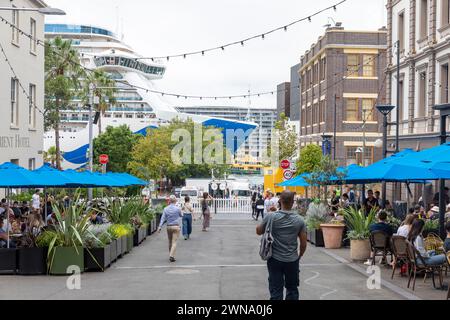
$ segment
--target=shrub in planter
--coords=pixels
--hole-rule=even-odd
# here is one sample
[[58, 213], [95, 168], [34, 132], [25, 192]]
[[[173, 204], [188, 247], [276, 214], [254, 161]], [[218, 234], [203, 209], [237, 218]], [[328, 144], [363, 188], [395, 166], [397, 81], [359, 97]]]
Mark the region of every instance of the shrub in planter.
[[17, 259], [18, 273], [22, 275], [42, 275], [47, 273], [47, 262], [46, 260], [48, 252], [48, 247], [52, 238], [38, 240], [40, 233], [39, 228], [30, 228], [24, 235], [22, 242], [22, 246], [18, 250], [17, 255]]
[[320, 225], [326, 223], [330, 220], [330, 216], [328, 214], [328, 208], [322, 203], [314, 203], [310, 203], [310, 204], [306, 213], [306, 221], [307, 229], [309, 232], [310, 242], [318, 247], [324, 247], [323, 234], [321, 228], [320, 230]]
[[375, 222], [375, 217], [377, 210], [376, 208], [372, 209], [368, 215], [366, 216], [364, 212], [360, 210], [351, 207], [344, 211], [344, 217], [348, 230], [347, 234], [347, 238], [350, 239], [351, 259], [355, 261], [363, 261], [369, 259], [371, 250], [370, 245], [369, 239], [370, 235], [370, 225]]
[[[86, 248], [84, 251], [84, 262], [86, 271], [103, 271], [111, 265], [111, 258], [112, 236], [107, 232], [108, 225], [97, 225], [89, 227], [93, 236], [88, 236], [85, 242]], [[118, 252], [115, 246], [114, 248], [114, 252]], [[113, 244], [116, 246], [116, 243]]]

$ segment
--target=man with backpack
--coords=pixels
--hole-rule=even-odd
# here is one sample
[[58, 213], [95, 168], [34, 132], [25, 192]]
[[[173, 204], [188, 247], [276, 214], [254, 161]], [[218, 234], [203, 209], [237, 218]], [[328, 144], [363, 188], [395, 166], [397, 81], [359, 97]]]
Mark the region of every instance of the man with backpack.
[[[261, 224], [257, 226], [256, 231], [257, 235], [263, 235], [269, 232], [273, 241], [269, 250], [270, 254], [263, 257], [267, 262], [269, 277], [270, 300], [283, 300], [284, 296], [284, 288], [286, 288], [286, 300], [299, 300], [299, 263], [306, 250], [307, 244], [306, 227], [303, 218], [296, 213], [291, 211], [294, 203], [294, 193], [290, 191], [284, 191], [280, 196], [281, 210], [266, 216]], [[297, 241], [300, 240], [300, 249]]]

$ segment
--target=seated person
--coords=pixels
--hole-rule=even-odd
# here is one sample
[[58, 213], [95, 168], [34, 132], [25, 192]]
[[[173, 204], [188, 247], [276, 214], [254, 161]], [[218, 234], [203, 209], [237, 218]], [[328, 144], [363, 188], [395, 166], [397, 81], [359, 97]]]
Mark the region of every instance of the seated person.
[[50, 214], [46, 217], [46, 225], [55, 225], [56, 221], [56, 214], [54, 213]]
[[[438, 266], [445, 264], [447, 259], [445, 254], [437, 255], [435, 251], [427, 251], [425, 248], [424, 239], [422, 234], [424, 229], [425, 224], [424, 220], [416, 219], [413, 223], [410, 231], [408, 235], [408, 239], [414, 246], [423, 258], [424, 261], [427, 265]], [[422, 262], [419, 257], [417, 263], [421, 264]]]
[[344, 193], [342, 196], [342, 202], [341, 207], [345, 209], [349, 207], [350, 205], [349, 197], [347, 193]]
[[387, 214], [386, 211], [380, 211], [378, 214], [378, 223], [372, 224], [369, 228], [369, 229], [371, 233], [375, 231], [381, 231], [385, 232], [388, 236], [392, 236], [393, 235], [393, 231], [391, 226], [386, 222], [387, 218]]
[[[0, 219], [0, 248], [7, 248], [7, 244], [8, 238], [7, 232], [4, 228], [4, 220], [2, 219]], [[10, 248], [14, 248], [16, 247], [15, 242], [10, 239]]]
[[103, 224], [104, 222], [102, 217], [98, 215], [99, 214], [95, 211], [94, 210], [91, 214], [90, 218], [90, 222], [95, 225], [98, 224]]
[[445, 252], [450, 252], [450, 221], [448, 222], [447, 222], [445, 227], [446, 229], [447, 234], [447, 238], [445, 239], [444, 246]]
[[23, 216], [28, 215], [29, 211], [30, 211], [27, 201], [23, 201], [22, 204], [21, 208], [20, 206], [21, 213]]
[[21, 217], [22, 213], [19, 207], [19, 203], [16, 201], [14, 201], [12, 208], [11, 208], [13, 212], [16, 219], [19, 219]]

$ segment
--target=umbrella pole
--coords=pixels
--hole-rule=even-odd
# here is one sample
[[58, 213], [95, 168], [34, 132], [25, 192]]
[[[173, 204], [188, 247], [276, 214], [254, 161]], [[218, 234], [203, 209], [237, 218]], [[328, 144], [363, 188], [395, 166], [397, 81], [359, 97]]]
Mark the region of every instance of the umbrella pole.
[[7, 237], [7, 249], [11, 248], [10, 247], [10, 231], [12, 230], [9, 230], [9, 200], [10, 202], [9, 195], [9, 188], [7, 188], [6, 191], [6, 195], [8, 200], [6, 210], [7, 223], [6, 227]]
[[44, 189], [44, 222], [46, 226], [47, 224], [47, 192], [45, 187]]

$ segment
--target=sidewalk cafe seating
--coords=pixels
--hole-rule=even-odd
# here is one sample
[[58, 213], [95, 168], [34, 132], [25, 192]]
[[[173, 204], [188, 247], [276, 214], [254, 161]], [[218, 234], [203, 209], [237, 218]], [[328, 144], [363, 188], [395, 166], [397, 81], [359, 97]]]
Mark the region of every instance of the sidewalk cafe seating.
[[372, 253], [372, 265], [376, 265], [376, 257], [382, 256], [383, 257], [382, 261], [386, 261], [387, 256], [391, 254], [391, 261], [393, 257], [392, 249], [391, 251], [390, 244], [390, 236], [386, 233], [382, 231], [375, 231], [370, 234], [370, 242]]
[[441, 289], [443, 285], [443, 274], [442, 276], [443, 265], [428, 265], [425, 260], [418, 251], [412, 243], [406, 240], [408, 253], [408, 257], [410, 266], [410, 273], [407, 287], [410, 288], [411, 280], [413, 281], [412, 286], [412, 290], [415, 291], [415, 286], [416, 278], [418, 273], [425, 273], [424, 283], [429, 273], [431, 275], [433, 283], [434, 288], [436, 288], [435, 277], [436, 273], [438, 274], [440, 283]]
[[395, 272], [398, 265], [407, 264], [408, 262], [408, 252], [407, 247], [406, 238], [402, 236], [394, 235], [391, 239], [391, 245], [394, 258], [393, 267], [392, 265], [393, 270], [391, 278], [392, 279], [394, 278]]

